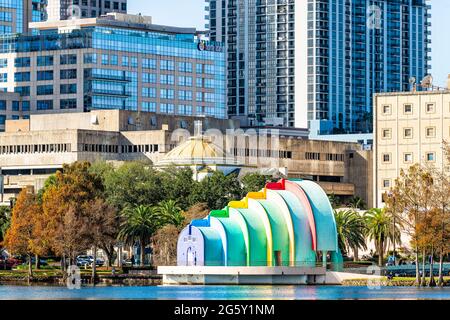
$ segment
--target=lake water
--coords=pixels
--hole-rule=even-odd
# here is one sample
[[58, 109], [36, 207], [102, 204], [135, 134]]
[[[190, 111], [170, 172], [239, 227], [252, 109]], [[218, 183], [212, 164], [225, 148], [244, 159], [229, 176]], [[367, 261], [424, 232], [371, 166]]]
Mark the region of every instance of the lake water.
[[219, 300], [233, 300], [248, 299], [252, 300], [263, 299], [320, 300], [361, 299], [378, 299], [382, 300], [403, 299], [413, 300], [422, 299], [450, 299], [450, 288], [385, 287], [371, 290], [366, 287], [320, 286], [144, 286], [140, 287], [114, 286], [83, 287], [77, 290], [70, 290], [66, 287], [44, 286], [0, 286], [0, 300], [14, 300], [19, 299], [23, 300], [40, 299], [62, 300], [73, 299], [151, 299], [174, 300], [181, 299], [206, 300], [210, 299]]

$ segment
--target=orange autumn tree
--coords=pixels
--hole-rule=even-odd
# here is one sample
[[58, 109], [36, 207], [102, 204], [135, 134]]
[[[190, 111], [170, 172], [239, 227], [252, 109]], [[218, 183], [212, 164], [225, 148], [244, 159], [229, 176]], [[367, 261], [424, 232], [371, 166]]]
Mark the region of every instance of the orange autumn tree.
[[47, 246], [46, 246], [42, 236], [42, 208], [37, 200], [37, 196], [25, 189], [24, 188], [19, 195], [12, 211], [11, 225], [6, 234], [4, 243], [6, 248], [13, 254], [25, 255], [28, 256], [28, 274], [31, 278], [33, 274], [32, 269], [32, 256], [35, 255], [44, 254], [47, 250]]
[[91, 245], [89, 212], [86, 209], [86, 204], [96, 199], [103, 192], [103, 185], [101, 179], [95, 174], [89, 172], [90, 164], [86, 162], [77, 162], [71, 165], [64, 165], [62, 172], [58, 171], [54, 177], [53, 182], [47, 187], [42, 196], [43, 215], [46, 222], [45, 233], [45, 238], [50, 241], [49, 245], [55, 253], [63, 257], [63, 266], [66, 267], [65, 259], [69, 258], [69, 264], [73, 264], [77, 254], [89, 248]]

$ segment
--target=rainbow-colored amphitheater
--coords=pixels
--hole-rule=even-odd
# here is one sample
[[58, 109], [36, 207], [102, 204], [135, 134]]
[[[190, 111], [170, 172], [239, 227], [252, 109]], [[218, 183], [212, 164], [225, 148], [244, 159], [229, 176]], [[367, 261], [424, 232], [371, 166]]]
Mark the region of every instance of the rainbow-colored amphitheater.
[[262, 191], [249, 193], [243, 200], [230, 202], [226, 208], [210, 212], [209, 216], [202, 220], [195, 220], [182, 231], [178, 240], [177, 257], [178, 266], [265, 266], [316, 267], [320, 252], [322, 263], [326, 264], [328, 253], [335, 266], [340, 265], [342, 258], [338, 248], [336, 225], [332, 208], [326, 194], [319, 185], [311, 181], [296, 179], [284, 180], [274, 183], [268, 183]]

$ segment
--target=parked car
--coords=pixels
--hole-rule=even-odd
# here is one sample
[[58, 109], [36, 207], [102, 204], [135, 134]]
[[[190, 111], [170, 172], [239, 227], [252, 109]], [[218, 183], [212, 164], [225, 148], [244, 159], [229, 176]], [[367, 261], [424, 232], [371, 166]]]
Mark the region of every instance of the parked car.
[[[92, 266], [94, 261], [94, 257], [89, 255], [78, 255], [76, 259], [77, 266], [83, 266], [81, 267], [88, 266]], [[96, 266], [100, 267], [104, 265], [105, 261], [97, 257], [96, 262]]]

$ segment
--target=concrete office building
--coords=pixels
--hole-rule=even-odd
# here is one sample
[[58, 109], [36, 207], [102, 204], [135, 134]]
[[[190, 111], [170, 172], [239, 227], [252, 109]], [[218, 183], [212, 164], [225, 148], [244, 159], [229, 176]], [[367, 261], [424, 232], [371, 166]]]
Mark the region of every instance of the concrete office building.
[[45, 20], [47, 16], [46, 11], [46, 0], [0, 0], [0, 35], [6, 34], [25, 33], [29, 32], [28, 24], [31, 22], [37, 22]]
[[450, 85], [449, 90], [418, 92], [408, 92], [377, 94], [374, 99], [375, 111], [375, 128], [374, 135], [375, 141], [374, 160], [374, 204], [381, 208], [384, 204], [384, 196], [394, 184], [402, 169], [407, 170], [411, 165], [418, 163], [425, 165], [433, 165], [437, 168], [442, 168], [446, 165], [443, 153], [443, 140], [450, 141]]
[[[75, 161], [86, 161], [105, 160], [115, 162], [150, 159], [154, 164], [164, 159], [165, 164], [170, 161], [170, 151], [174, 149], [180, 141], [172, 139], [172, 133], [177, 129], [186, 129], [193, 135], [194, 129], [193, 120], [202, 120], [203, 130], [218, 129], [223, 133], [228, 129], [239, 129], [239, 121], [217, 119], [210, 117], [197, 117], [164, 115], [148, 112], [137, 112], [118, 110], [94, 110], [89, 112], [61, 114], [31, 115], [30, 120], [6, 120], [6, 132], [0, 134], [0, 168], [5, 180], [3, 201], [7, 202], [10, 197], [14, 197], [24, 187], [39, 189], [50, 174], [61, 168], [64, 163], [71, 163]], [[327, 193], [345, 197], [358, 195], [367, 201], [373, 198], [370, 193], [371, 179], [371, 151], [363, 151], [360, 144], [309, 140], [292, 136], [279, 136], [279, 145], [254, 143], [251, 135], [246, 135], [243, 144], [229, 145], [224, 142], [226, 152], [234, 156], [237, 162], [243, 165], [242, 174], [248, 173], [250, 169], [267, 172], [271, 169], [285, 173], [288, 178], [302, 178], [318, 182]], [[276, 167], [272, 166], [274, 156], [277, 160]], [[256, 145], [260, 145], [259, 151], [255, 151]], [[180, 161], [180, 156], [172, 161]]]
[[204, 115], [223, 119], [227, 117], [225, 102], [225, 59], [222, 44], [203, 41], [194, 29], [153, 25], [149, 17], [113, 13], [99, 18], [42, 22], [30, 24], [32, 28], [39, 31], [39, 35], [4, 36], [0, 40], [0, 90], [19, 93], [24, 101], [30, 101], [30, 114], [85, 111], [97, 109], [120, 109], [124, 110], [156, 112], [163, 114]]
[[207, 16], [211, 39], [226, 43], [227, 57], [228, 107], [229, 115], [247, 122], [251, 125], [279, 125], [304, 128], [314, 121], [321, 134], [372, 132], [372, 99], [374, 93], [408, 90], [409, 78], [413, 76], [420, 79], [428, 73], [429, 67], [430, 36], [429, 7], [425, 0], [350, 0], [346, 1], [328, 0], [206, 0]]
[[0, 132], [5, 131], [5, 124], [6, 120], [17, 120], [23, 118], [27, 118], [30, 116], [26, 115], [24, 117], [23, 113], [29, 110], [29, 101], [23, 102], [21, 96], [17, 93], [0, 93]]
[[127, 0], [47, 0], [48, 2], [47, 8], [48, 20], [51, 21], [65, 20], [75, 18], [95, 18], [106, 14], [110, 12], [127, 13]]

